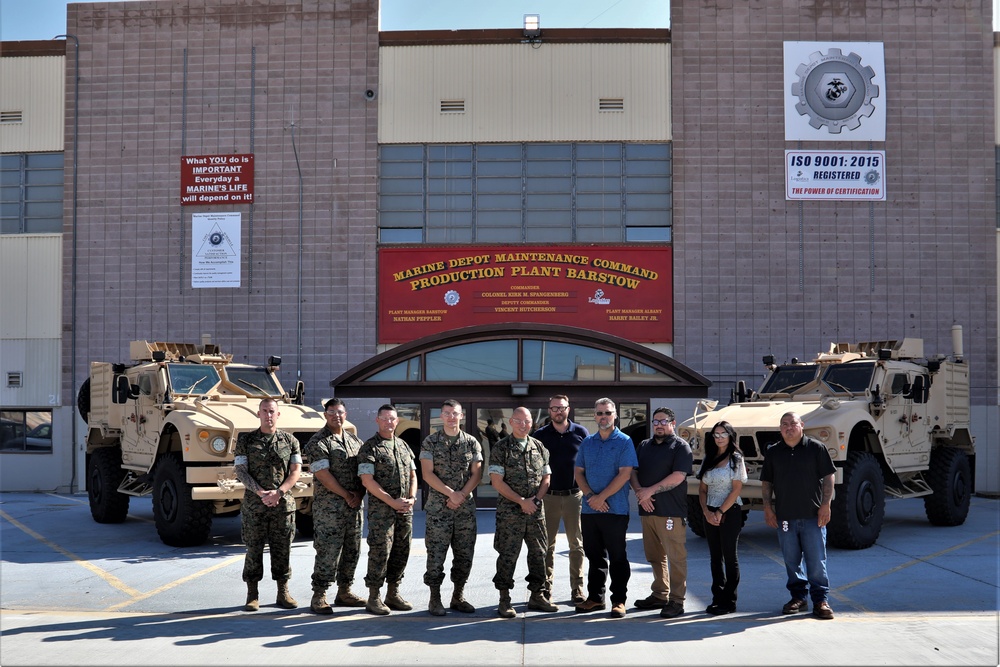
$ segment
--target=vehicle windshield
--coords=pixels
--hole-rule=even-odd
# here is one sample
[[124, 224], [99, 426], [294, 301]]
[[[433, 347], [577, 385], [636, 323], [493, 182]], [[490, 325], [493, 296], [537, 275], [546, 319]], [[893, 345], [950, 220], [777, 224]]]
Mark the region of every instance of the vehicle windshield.
[[780, 366], [770, 376], [758, 393], [760, 394], [791, 393], [814, 380], [819, 369], [818, 364], [801, 364], [803, 365]]
[[870, 387], [875, 367], [874, 361], [864, 363], [853, 363], [835, 364], [828, 367], [822, 377], [822, 381], [828, 385], [837, 393], [862, 394]]
[[197, 364], [167, 364], [171, 390], [175, 394], [202, 395], [210, 392], [220, 381], [220, 376], [214, 366]]
[[282, 393], [275, 382], [272, 374], [268, 373], [264, 367], [244, 367], [226, 366], [224, 370], [229, 381], [249, 396], [263, 396], [278, 397]]

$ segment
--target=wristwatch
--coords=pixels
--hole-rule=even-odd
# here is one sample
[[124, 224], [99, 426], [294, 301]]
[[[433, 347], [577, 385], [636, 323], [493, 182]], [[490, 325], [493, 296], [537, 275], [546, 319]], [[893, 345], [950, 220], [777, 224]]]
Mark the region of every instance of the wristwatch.
[[541, 507], [543, 502], [543, 501], [536, 496], [532, 498], [532, 499], [536, 507]]

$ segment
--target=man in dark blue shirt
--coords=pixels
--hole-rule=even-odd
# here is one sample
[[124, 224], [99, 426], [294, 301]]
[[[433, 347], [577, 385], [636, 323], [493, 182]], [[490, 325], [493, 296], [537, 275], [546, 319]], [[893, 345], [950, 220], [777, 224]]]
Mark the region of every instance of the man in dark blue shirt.
[[536, 431], [533, 436], [544, 444], [550, 455], [551, 484], [543, 503], [548, 542], [546, 555], [547, 597], [551, 598], [554, 575], [554, 557], [556, 540], [561, 520], [564, 526], [569, 547], [570, 580], [573, 604], [578, 605], [585, 601], [583, 575], [584, 553], [581, 526], [581, 513], [582, 493], [576, 484], [574, 469], [580, 445], [589, 434], [586, 428], [569, 420], [570, 411], [569, 398], [563, 394], [549, 398], [549, 423]]

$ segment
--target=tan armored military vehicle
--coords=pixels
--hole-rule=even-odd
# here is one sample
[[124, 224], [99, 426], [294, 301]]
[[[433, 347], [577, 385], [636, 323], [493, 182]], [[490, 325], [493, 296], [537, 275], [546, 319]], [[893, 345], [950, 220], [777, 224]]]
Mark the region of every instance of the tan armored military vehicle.
[[[781, 415], [791, 411], [802, 416], [805, 434], [825, 444], [837, 468], [835, 496], [828, 532], [829, 544], [842, 548], [861, 549], [874, 545], [883, 524], [885, 498], [924, 498], [926, 515], [933, 525], [958, 525], [965, 522], [973, 489], [970, 458], [974, 456], [974, 439], [969, 430], [970, 411], [969, 368], [962, 355], [961, 327], [953, 327], [953, 356], [924, 357], [923, 340], [912, 338], [851, 344], [837, 343], [811, 361], [776, 365], [772, 356], [763, 357], [769, 373], [759, 390], [748, 393], [742, 382], [738, 385], [731, 404], [717, 410], [715, 402], [701, 401], [694, 417], [681, 424], [677, 433], [692, 444], [697, 472], [704, 456], [703, 442], [717, 422], [726, 420], [735, 427], [746, 462], [749, 479], [743, 488], [744, 508], [762, 508], [759, 476], [767, 447], [782, 440], [778, 427]], [[689, 477], [689, 523], [696, 534], [704, 537], [704, 523], [697, 496], [698, 480]]]
[[[281, 358], [271, 356], [266, 367], [232, 363], [232, 357], [207, 341], [202, 344], [133, 341], [130, 346], [131, 365], [92, 361], [89, 378], [82, 385], [77, 399], [81, 417], [88, 422], [87, 449], [87, 487], [92, 516], [98, 523], [117, 523], [125, 521], [131, 496], [151, 496], [157, 532], [164, 543], [175, 546], [201, 545], [208, 537], [213, 515], [238, 512], [245, 488], [234, 476], [234, 451], [239, 434], [259, 428], [257, 412], [261, 399], [270, 397], [278, 402], [280, 413], [278, 427], [294, 435], [303, 444], [326, 423], [321, 413], [301, 403], [305, 387], [300, 381], [292, 394], [283, 389], [275, 373]], [[301, 533], [311, 537], [312, 474], [305, 469], [293, 492], [299, 509], [298, 522]]]

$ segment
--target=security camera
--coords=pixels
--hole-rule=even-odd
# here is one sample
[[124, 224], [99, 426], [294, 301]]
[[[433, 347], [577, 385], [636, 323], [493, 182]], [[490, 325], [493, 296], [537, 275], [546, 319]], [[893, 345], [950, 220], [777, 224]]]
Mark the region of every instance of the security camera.
[[371, 101], [376, 98], [376, 91], [372, 89], [366, 89], [364, 93], [365, 100]]

